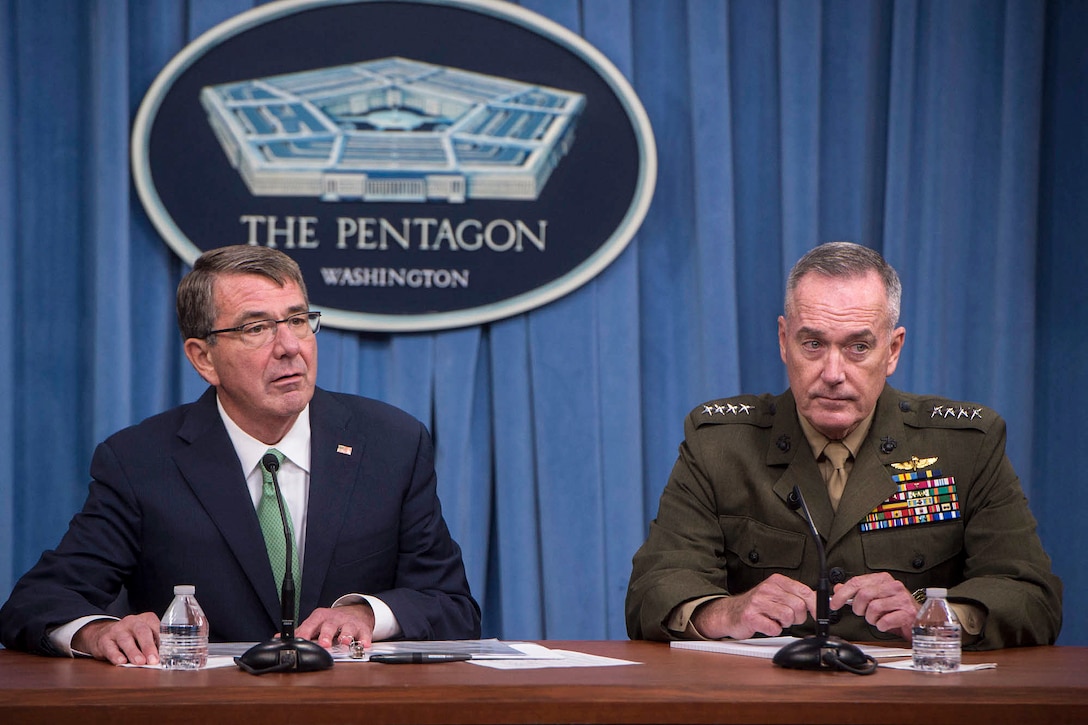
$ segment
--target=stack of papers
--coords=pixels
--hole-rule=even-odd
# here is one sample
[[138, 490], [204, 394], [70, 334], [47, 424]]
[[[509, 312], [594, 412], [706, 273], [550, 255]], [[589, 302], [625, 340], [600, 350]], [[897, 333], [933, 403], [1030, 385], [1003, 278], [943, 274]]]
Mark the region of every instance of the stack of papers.
[[504, 642], [496, 639], [482, 640], [416, 641], [376, 642], [362, 659], [352, 659], [338, 652], [339, 648], [333, 649], [334, 661], [363, 662], [373, 654], [400, 653], [416, 653], [468, 654], [471, 664], [497, 669], [533, 669], [622, 665], [639, 663], [565, 650], [550, 649], [539, 644], [524, 642]]
[[[361, 660], [366, 661], [370, 655], [413, 653], [469, 655], [472, 659], [501, 659], [518, 658], [526, 656], [524, 652], [509, 644], [496, 639], [485, 640], [444, 640], [375, 642]], [[349, 647], [337, 646], [332, 649], [334, 660], [350, 659]]]
[[[671, 641], [670, 646], [676, 649], [684, 649], [713, 652], [743, 656], [771, 659], [783, 647], [800, 638], [790, 636], [782, 636], [739, 640], [683, 641]], [[862, 652], [879, 660], [901, 658], [912, 658], [912, 650], [908, 648], [871, 645], [857, 645]], [[899, 659], [891, 662], [879, 662], [880, 666], [910, 670], [914, 669], [912, 659]], [[981, 663], [977, 664], [961, 664], [959, 672], [996, 668], [996, 663]]]
[[[367, 662], [372, 654], [420, 653], [443, 654], [464, 654], [470, 656], [469, 663], [495, 669], [531, 669], [611, 666], [641, 664], [636, 662], [566, 650], [551, 649], [536, 643], [520, 642], [505, 642], [495, 639], [481, 640], [414, 641], [376, 642], [361, 658], [353, 657], [349, 646], [336, 645], [330, 651], [336, 664], [358, 663]], [[206, 669], [236, 666], [233, 658], [244, 653], [256, 643], [210, 643]], [[162, 669], [161, 665], [129, 665], [125, 667]]]
[[[783, 636], [740, 640], [686, 641], [672, 641], [669, 646], [680, 649], [688, 649], [771, 659], [784, 646], [801, 639], [793, 636]], [[862, 652], [878, 659], [883, 658], [906, 657], [912, 656], [912, 650], [908, 648], [897, 648], [867, 645], [858, 645]]]

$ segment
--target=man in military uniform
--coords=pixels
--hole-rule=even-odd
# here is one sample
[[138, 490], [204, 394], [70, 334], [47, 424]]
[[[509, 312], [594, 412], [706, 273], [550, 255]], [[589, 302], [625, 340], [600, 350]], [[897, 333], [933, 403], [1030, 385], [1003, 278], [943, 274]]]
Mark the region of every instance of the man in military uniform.
[[1061, 625], [1061, 581], [1053, 575], [1017, 476], [1005, 453], [1006, 424], [993, 410], [976, 404], [902, 393], [885, 382], [896, 368], [906, 334], [898, 324], [901, 288], [897, 273], [878, 253], [853, 243], [830, 243], [813, 249], [796, 264], [787, 281], [784, 315], [778, 318], [778, 337], [791, 388], [782, 395], [741, 396], [700, 405], [685, 420], [685, 438], [648, 537], [635, 556], [626, 605], [628, 634], [634, 639], [731, 638], [811, 632], [816, 609], [817, 553], [802, 515], [786, 502], [797, 485], [825, 542], [833, 590], [831, 634], [853, 641], [908, 639], [925, 587], [945, 587], [963, 626], [965, 647], [980, 649], [1054, 643]]

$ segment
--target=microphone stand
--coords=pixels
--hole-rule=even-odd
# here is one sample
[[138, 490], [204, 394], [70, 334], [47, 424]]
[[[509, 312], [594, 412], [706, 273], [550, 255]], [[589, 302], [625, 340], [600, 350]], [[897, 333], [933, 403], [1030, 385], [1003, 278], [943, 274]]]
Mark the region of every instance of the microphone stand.
[[829, 635], [830, 585], [825, 549], [820, 535], [815, 526], [808, 508], [799, 488], [795, 485], [787, 500], [789, 507], [794, 510], [800, 509], [814, 539], [819, 559], [819, 577], [816, 590], [816, 633], [791, 643], [781, 648], [772, 659], [774, 664], [787, 668], [813, 670], [841, 670], [863, 675], [875, 673], [877, 665], [875, 658], [865, 654], [856, 645]]
[[271, 475], [284, 532], [286, 547], [286, 566], [281, 588], [281, 630], [280, 637], [253, 646], [242, 655], [234, 658], [236, 664], [250, 674], [259, 675], [268, 673], [293, 671], [302, 672], [322, 670], [333, 667], [333, 657], [317, 643], [304, 639], [296, 639], [294, 635], [295, 619], [295, 587], [292, 570], [293, 550], [293, 537], [290, 532], [285, 506], [278, 482], [279, 461], [274, 454], [267, 453], [261, 462]]

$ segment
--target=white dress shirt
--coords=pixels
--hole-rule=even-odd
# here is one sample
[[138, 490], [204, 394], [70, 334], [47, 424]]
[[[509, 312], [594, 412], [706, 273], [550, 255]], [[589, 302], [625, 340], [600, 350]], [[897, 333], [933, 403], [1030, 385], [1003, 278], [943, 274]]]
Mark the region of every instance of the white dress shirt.
[[[263, 493], [263, 475], [260, 461], [270, 448], [274, 448], [284, 455], [284, 460], [277, 474], [277, 480], [291, 519], [300, 568], [299, 572], [300, 580], [304, 578], [305, 533], [307, 523], [308, 499], [310, 481], [311, 437], [309, 405], [301, 412], [290, 430], [275, 444], [267, 445], [246, 433], [230, 418], [217, 398], [219, 411], [238, 456], [243, 470], [247, 472], [247, 486], [256, 510]], [[373, 636], [375, 640], [387, 639], [400, 633], [400, 627], [392, 612], [386, 604], [374, 596], [350, 593], [340, 597], [332, 604], [333, 608], [368, 601], [374, 611], [375, 623]]]

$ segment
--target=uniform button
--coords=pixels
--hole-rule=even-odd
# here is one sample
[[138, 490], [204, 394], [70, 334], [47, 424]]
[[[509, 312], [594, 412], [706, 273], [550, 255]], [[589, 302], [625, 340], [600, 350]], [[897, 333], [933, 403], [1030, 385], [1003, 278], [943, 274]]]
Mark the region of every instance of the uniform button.
[[758, 551], [752, 549], [748, 554], [748, 558], [751, 563], [758, 563], [760, 557]]
[[844, 570], [840, 567], [836, 566], [831, 568], [829, 572], [830, 581], [835, 584], [842, 583], [847, 579]]
[[912, 559], [911, 564], [913, 568], [918, 569], [922, 569], [925, 565], [925, 557], [921, 555], [917, 555]]

